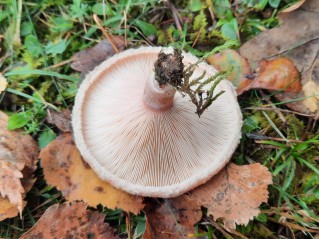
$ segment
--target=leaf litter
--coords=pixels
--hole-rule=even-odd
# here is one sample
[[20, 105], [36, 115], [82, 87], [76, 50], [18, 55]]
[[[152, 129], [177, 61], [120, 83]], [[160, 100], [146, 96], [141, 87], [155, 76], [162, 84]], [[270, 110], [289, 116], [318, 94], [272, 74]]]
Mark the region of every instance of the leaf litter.
[[196, 233], [194, 226], [196, 223], [200, 221], [202, 217], [202, 213], [200, 205], [199, 205], [186, 194], [185, 194], [178, 197], [170, 199], [166, 199], [159, 206], [152, 204], [147, 207], [144, 211], [146, 215], [146, 227], [145, 232], [142, 239], [151, 239], [155, 238], [160, 239], [176, 239], [188, 237]]
[[16, 216], [19, 212], [22, 213], [23, 208], [26, 204], [23, 200], [26, 194], [31, 188], [35, 180], [33, 173], [36, 168], [36, 166], [38, 159], [38, 148], [36, 142], [29, 136], [24, 134], [20, 131], [11, 131], [7, 130], [8, 116], [0, 111], [0, 176], [2, 179], [0, 183], [0, 221], [9, 218]]
[[274, 95], [282, 102], [289, 102], [287, 106], [299, 112], [306, 114], [310, 114], [314, 116], [319, 113], [319, 99], [318, 95], [319, 83], [319, 30], [318, 26], [319, 18], [319, 1], [315, 0], [307, 0], [301, 7], [294, 11], [285, 13], [280, 13], [278, 16], [281, 24], [278, 28], [274, 28], [260, 34], [256, 37], [242, 45], [240, 49], [240, 54], [249, 59], [250, 63], [253, 65], [266, 58], [273, 58], [279, 55], [283, 55], [292, 60], [297, 68], [301, 73], [302, 92], [298, 93], [281, 92]]
[[254, 89], [281, 90], [291, 92], [295, 92], [297, 93], [301, 91], [300, 76], [298, 71], [291, 60], [283, 57], [268, 61], [266, 60], [261, 61], [256, 69], [252, 73], [250, 65], [245, 57], [241, 56], [237, 51], [230, 49], [226, 49], [225, 51], [211, 56], [207, 58], [207, 61], [219, 71], [227, 71], [231, 70], [231, 74], [226, 78], [231, 81], [236, 88], [237, 94], [240, 95], [246, 91]]
[[111, 239], [118, 239], [112, 227], [111, 227], [106, 223], [104, 223], [105, 214], [102, 214], [95, 211], [86, 210], [87, 204], [80, 202], [67, 202], [60, 205], [58, 204], [53, 205], [47, 209], [35, 225], [27, 232], [20, 237], [20, 239], [32, 239], [36, 238], [38, 239], [61, 238], [89, 238], [100, 239], [104, 238]]

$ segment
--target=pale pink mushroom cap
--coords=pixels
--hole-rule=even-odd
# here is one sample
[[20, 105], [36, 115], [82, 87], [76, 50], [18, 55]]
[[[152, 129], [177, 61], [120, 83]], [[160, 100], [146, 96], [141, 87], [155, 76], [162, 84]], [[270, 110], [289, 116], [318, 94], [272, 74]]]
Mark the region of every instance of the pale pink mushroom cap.
[[[187, 96], [183, 97], [178, 91], [174, 97], [172, 106], [164, 110], [155, 110], [148, 107], [144, 100], [144, 90], [146, 83], [157, 84], [153, 79], [154, 63], [162, 47], [142, 47], [138, 49], [127, 50], [107, 60], [87, 75], [79, 89], [72, 115], [75, 142], [83, 157], [101, 179], [110, 183], [114, 186], [130, 193], [138, 195], [164, 198], [177, 196], [192, 189], [208, 180], [222, 169], [231, 157], [239, 141], [241, 134], [242, 117], [235, 92], [231, 83], [226, 80], [221, 81], [215, 92], [226, 91], [199, 117], [195, 112], [196, 108]], [[200, 63], [192, 77], [199, 77], [205, 71], [208, 78], [218, 71], [205, 63]], [[196, 62], [197, 58], [188, 53], [183, 53], [185, 65]], [[164, 48], [165, 52], [172, 52], [171, 48]]]

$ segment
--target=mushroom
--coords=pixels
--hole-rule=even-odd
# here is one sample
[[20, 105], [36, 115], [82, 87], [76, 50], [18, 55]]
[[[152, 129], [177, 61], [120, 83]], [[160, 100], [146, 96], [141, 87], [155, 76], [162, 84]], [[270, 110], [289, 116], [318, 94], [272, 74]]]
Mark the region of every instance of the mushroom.
[[[116, 187], [132, 194], [144, 196], [168, 198], [177, 196], [188, 191], [205, 182], [220, 171], [230, 159], [239, 141], [241, 134], [242, 117], [235, 92], [230, 82], [224, 79], [217, 85], [217, 89], [225, 91], [200, 118], [194, 112], [194, 107], [189, 98], [177, 93], [174, 87], [167, 84], [160, 87], [158, 82], [154, 80], [154, 64], [160, 51], [172, 52], [172, 48], [150, 47], [142, 47], [124, 51], [105, 61], [86, 76], [78, 91], [72, 115], [72, 121], [75, 142], [84, 159], [88, 163], [101, 179], [107, 181]], [[206, 78], [218, 72], [212, 67], [203, 62], [198, 64], [192, 76], [195, 79], [206, 72]], [[187, 65], [196, 63], [198, 59], [193, 55], [183, 52], [183, 63]]]

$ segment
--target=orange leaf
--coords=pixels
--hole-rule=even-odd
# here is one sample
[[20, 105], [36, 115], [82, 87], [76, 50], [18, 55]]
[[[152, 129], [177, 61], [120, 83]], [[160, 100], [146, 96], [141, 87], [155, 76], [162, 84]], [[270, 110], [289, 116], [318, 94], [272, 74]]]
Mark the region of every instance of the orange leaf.
[[214, 66], [217, 70], [222, 71], [227, 71], [231, 69], [232, 69], [231, 73], [230, 74], [227, 78], [229, 80], [237, 87], [241, 84], [242, 81], [246, 80], [246, 76], [251, 74], [250, 66], [247, 60], [247, 59], [242, 56], [236, 51], [231, 49], [227, 49], [221, 53], [216, 54], [211, 56], [207, 58], [208, 63]]
[[154, 208], [153, 204], [151, 208], [145, 210], [146, 217], [147, 219], [146, 224], [146, 228], [142, 239], [151, 239], [155, 238], [160, 239], [173, 239], [186, 238], [191, 234], [195, 233], [194, 225], [201, 219], [202, 213], [199, 205], [196, 204], [196, 202], [190, 199], [189, 196], [185, 194], [176, 198], [166, 199], [163, 204], [159, 207]]
[[115, 188], [108, 183], [100, 179], [87, 163], [83, 161], [81, 156], [73, 141], [70, 133], [64, 133], [57, 138], [41, 151], [40, 155], [45, 178], [49, 184], [57, 187], [69, 201], [78, 200], [82, 200], [94, 207], [100, 203], [105, 206], [112, 209], [119, 208], [137, 214], [144, 206], [142, 202], [143, 198], [141, 197], [131, 195]]
[[258, 215], [260, 211], [258, 208], [262, 202], [267, 202], [268, 196], [267, 186], [272, 183], [272, 176], [267, 168], [257, 163], [255, 164], [239, 166], [231, 163], [218, 174], [209, 181], [191, 192], [191, 198], [197, 201], [198, 204], [208, 208], [208, 214], [213, 215], [214, 219], [222, 218], [228, 227], [234, 229], [236, 224], [242, 224], [247, 225], [250, 219]]
[[266, 89], [271, 90], [281, 90], [289, 92], [293, 92], [297, 93], [301, 91], [302, 88], [300, 75], [298, 71], [294, 65], [292, 61], [284, 57], [268, 61], [262, 61], [260, 64], [260, 71], [258, 76], [254, 80], [246, 79], [238, 86], [237, 91], [239, 95], [248, 90], [258, 88]]
[[39, 239], [62, 238], [92, 238], [101, 239], [105, 238], [110, 239], [117, 239], [118, 237], [114, 235], [114, 231], [108, 224], [103, 222], [105, 215], [99, 213], [86, 210], [87, 206], [86, 204], [81, 202], [77, 203], [74, 202], [70, 204], [68, 202], [61, 205], [56, 204], [48, 208], [38, 221], [34, 227], [20, 237], [20, 239], [32, 239], [36, 238]]
[[24, 134], [20, 131], [8, 131], [7, 128], [8, 116], [0, 111], [0, 179], [1, 177], [0, 186], [0, 221], [9, 218], [16, 216], [19, 212], [21, 213], [25, 203], [23, 200], [25, 193], [30, 190], [35, 180], [33, 177], [33, 173], [36, 168], [36, 164], [38, 159], [38, 149], [35, 141], [29, 136]]

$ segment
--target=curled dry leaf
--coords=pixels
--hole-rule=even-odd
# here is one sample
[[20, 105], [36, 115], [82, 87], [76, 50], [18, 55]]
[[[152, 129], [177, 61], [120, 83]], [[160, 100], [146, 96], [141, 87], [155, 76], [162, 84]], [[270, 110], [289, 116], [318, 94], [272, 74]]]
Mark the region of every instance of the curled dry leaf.
[[[319, 0], [307, 0], [300, 8], [292, 12], [279, 14], [279, 18], [281, 22], [280, 27], [262, 33], [253, 39], [245, 43], [240, 49], [240, 53], [244, 56], [249, 59], [250, 63], [255, 63], [264, 58], [269, 58], [283, 54], [294, 62], [294, 64], [301, 73], [303, 90], [299, 93], [282, 92], [275, 95], [280, 101], [294, 101], [285, 105], [304, 114], [309, 114], [313, 116], [317, 115], [319, 107], [319, 100], [315, 97], [311, 97], [312, 93], [309, 89], [309, 84], [306, 82], [313, 81], [310, 85], [314, 83], [318, 86], [319, 84], [318, 65], [319, 53], [319, 30], [318, 26], [319, 18]], [[310, 96], [309, 100], [302, 100], [308, 96]], [[301, 99], [297, 101], [296, 99]]]
[[42, 165], [47, 183], [57, 187], [69, 201], [78, 200], [82, 200], [94, 207], [100, 203], [105, 206], [112, 209], [119, 208], [137, 214], [144, 206], [142, 202], [143, 198], [129, 194], [114, 188], [109, 183], [102, 181], [90, 167], [88, 164], [83, 161], [81, 156], [73, 141], [72, 137], [70, 133], [63, 133], [40, 152], [40, 157], [42, 160]]
[[153, 205], [145, 210], [146, 217], [147, 219], [146, 224], [146, 228], [142, 239], [151, 239], [155, 238], [160, 239], [174, 239], [185, 238], [190, 236], [190, 234], [195, 234], [195, 230], [194, 225], [201, 219], [202, 215], [201, 209], [199, 205], [194, 201], [190, 199], [188, 195], [184, 194], [184, 195], [174, 198], [170, 199], [166, 199], [158, 208]]
[[251, 71], [250, 66], [247, 60], [247, 59], [242, 56], [236, 51], [231, 49], [228, 49], [222, 52], [208, 57], [207, 59], [208, 63], [214, 66], [217, 70], [222, 71], [227, 71], [231, 69], [232, 69], [231, 73], [230, 74], [227, 78], [228, 80], [232, 81], [233, 85], [239, 88], [243, 81], [247, 80], [247, 76], [251, 75]]
[[5, 77], [0, 73], [0, 93], [4, 91], [6, 89], [7, 85], [7, 81]]
[[270, 90], [281, 90], [289, 92], [293, 92], [297, 93], [301, 91], [302, 87], [300, 80], [300, 75], [298, 71], [294, 65], [292, 61], [284, 57], [268, 61], [264, 60], [265, 61], [260, 62], [258, 76], [254, 79], [247, 79], [243, 80], [237, 89], [237, 92], [239, 95], [248, 90], [256, 88], [260, 88]]
[[[71, 61], [72, 59], [71, 68], [73, 69], [81, 72], [86, 73], [93, 70], [93, 69], [103, 61], [109, 58], [115, 54], [115, 51], [112, 46], [109, 42], [108, 40], [103, 40], [93, 47], [81, 51], [72, 56]], [[122, 37], [116, 36], [112, 36], [112, 39], [114, 43], [118, 48], [121, 52], [124, 49], [125, 43]]]
[[53, 110], [49, 109], [48, 108], [48, 113], [46, 117], [47, 122], [51, 124], [54, 124], [57, 128], [63, 132], [71, 132], [71, 122], [70, 124], [71, 116], [71, 112], [69, 109], [65, 109], [61, 111], [63, 112], [57, 112]]
[[190, 197], [198, 202], [198, 204], [208, 208], [208, 214], [213, 216], [215, 220], [222, 218], [227, 226], [232, 229], [235, 229], [235, 224], [242, 224], [247, 225], [250, 219], [258, 215], [260, 211], [258, 208], [262, 202], [267, 202], [268, 196], [267, 186], [272, 183], [272, 176], [267, 168], [257, 163], [255, 164], [240, 166], [231, 163], [218, 174], [209, 181], [191, 192]]
[[25, 204], [22, 200], [25, 196], [25, 193], [30, 190], [35, 180], [33, 177], [33, 173], [36, 168], [36, 164], [38, 159], [38, 148], [36, 142], [28, 135], [23, 134], [21, 131], [8, 131], [7, 128], [8, 116], [0, 111], [0, 170], [1, 178], [5, 178], [7, 180], [1, 180], [0, 184], [1, 184], [0, 188], [1, 193], [0, 198], [0, 221], [17, 215], [19, 211], [21, 212]]
[[70, 238], [88, 238], [101, 239], [105, 238], [110, 239], [117, 239], [118, 237], [114, 235], [114, 231], [108, 224], [103, 222], [105, 215], [100, 213], [86, 210], [87, 206], [85, 203], [79, 202], [74, 202], [72, 203], [65, 203], [61, 205], [56, 204], [48, 208], [38, 221], [34, 227], [20, 237], [20, 239], [31, 239], [38, 238], [36, 239]]

